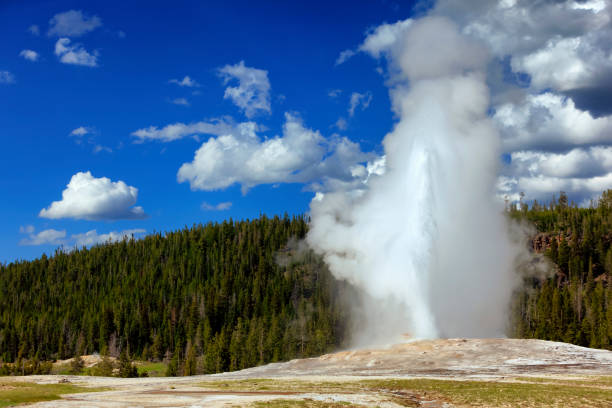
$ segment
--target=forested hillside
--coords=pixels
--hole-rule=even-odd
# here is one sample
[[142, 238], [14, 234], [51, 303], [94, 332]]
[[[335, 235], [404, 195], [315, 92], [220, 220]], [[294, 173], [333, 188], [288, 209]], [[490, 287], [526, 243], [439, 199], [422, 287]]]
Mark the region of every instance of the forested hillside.
[[554, 274], [543, 281], [533, 278], [526, 280], [524, 288], [515, 297], [513, 321], [514, 335], [518, 337], [536, 338], [568, 342], [589, 347], [612, 349], [612, 190], [607, 190], [600, 199], [588, 208], [579, 208], [568, 201], [568, 197], [562, 192], [557, 200], [553, 198], [549, 204], [543, 205], [535, 202], [530, 206], [524, 204], [510, 210], [510, 216], [516, 219], [525, 219], [536, 227], [538, 234], [532, 239], [534, 251], [545, 254], [554, 264]]
[[[298, 250], [291, 245], [306, 236], [308, 225], [304, 217], [269, 218], [262, 216], [257, 220], [201, 225], [166, 234], [154, 234], [139, 240], [132, 239], [68, 252], [59, 250], [52, 256], [0, 266], [0, 362], [18, 363], [3, 366], [5, 374], [21, 366], [21, 373], [37, 372], [40, 361], [59, 359], [97, 352], [114, 357], [125, 351], [134, 359], [169, 362], [168, 375], [185, 375], [233, 370], [270, 362], [317, 355], [341, 346], [348, 337], [350, 317], [341, 300], [358, 296], [347, 284], [334, 279], [319, 257], [307, 250]], [[554, 262], [554, 271], [548, 279], [528, 278], [514, 297], [511, 331], [513, 336], [563, 341], [591, 347], [612, 348], [612, 193], [611, 189], [589, 208], [579, 208], [569, 202], [564, 193], [544, 206], [536, 202], [509, 208], [509, 217], [533, 224], [538, 231], [532, 240], [533, 249]]]
[[343, 285], [334, 280], [319, 258], [308, 252], [297, 252], [286, 246], [290, 240], [303, 238], [307, 230], [307, 221], [302, 217], [267, 218], [263, 216], [257, 220], [201, 225], [168, 234], [154, 234], [140, 240], [134, 239], [66, 252], [58, 251], [52, 256], [0, 266], [0, 356], [4, 362], [58, 359], [96, 352], [117, 356], [124, 349], [137, 359], [170, 361], [170, 374], [189, 374], [233, 370], [269, 362], [321, 354], [339, 345], [345, 337], [346, 318], [337, 300]]

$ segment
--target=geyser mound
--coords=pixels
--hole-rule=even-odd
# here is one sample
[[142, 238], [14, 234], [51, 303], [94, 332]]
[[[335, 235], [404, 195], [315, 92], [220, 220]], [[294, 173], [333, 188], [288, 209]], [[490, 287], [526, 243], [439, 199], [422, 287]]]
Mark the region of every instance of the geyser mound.
[[371, 177], [362, 191], [339, 191], [319, 196], [311, 204], [311, 226], [307, 241], [316, 251], [323, 254], [334, 276], [349, 281], [364, 291], [369, 302], [360, 306], [367, 325], [360, 331], [369, 337], [361, 342], [392, 341], [406, 331], [418, 338], [453, 337], [488, 337], [503, 336], [506, 325], [507, 308], [514, 283], [512, 266], [517, 250], [509, 235], [501, 203], [495, 199], [495, 185], [500, 153], [499, 136], [488, 116], [489, 94], [485, 74], [488, 58], [485, 48], [463, 36], [449, 19], [427, 17], [404, 25], [403, 29], [371, 52], [374, 56], [383, 55], [388, 62], [390, 93], [393, 109], [399, 119], [393, 130], [384, 139], [385, 173]]

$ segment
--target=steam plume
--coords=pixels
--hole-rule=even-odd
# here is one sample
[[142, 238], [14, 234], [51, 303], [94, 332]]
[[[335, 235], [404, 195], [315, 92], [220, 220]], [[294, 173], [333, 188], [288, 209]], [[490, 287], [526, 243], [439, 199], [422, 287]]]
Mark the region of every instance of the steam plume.
[[[489, 96], [485, 73], [489, 56], [483, 47], [462, 35], [450, 20], [439, 17], [424, 17], [387, 31], [382, 47], [371, 51], [372, 55], [385, 55], [389, 66], [392, 107], [400, 120], [383, 141], [386, 159], [385, 174], [370, 177], [365, 190], [336, 192], [317, 197], [311, 204], [311, 227], [307, 240], [314, 249], [323, 254], [332, 271], [337, 277], [348, 280], [363, 290], [371, 300], [368, 316], [379, 325], [375, 330], [388, 342], [389, 336], [408, 332], [419, 338], [502, 336], [505, 328], [507, 307], [513, 286], [512, 267], [515, 254], [502, 213], [501, 204], [495, 200], [495, 186], [500, 150], [499, 136], [487, 115]], [[365, 41], [370, 46], [377, 41]]]

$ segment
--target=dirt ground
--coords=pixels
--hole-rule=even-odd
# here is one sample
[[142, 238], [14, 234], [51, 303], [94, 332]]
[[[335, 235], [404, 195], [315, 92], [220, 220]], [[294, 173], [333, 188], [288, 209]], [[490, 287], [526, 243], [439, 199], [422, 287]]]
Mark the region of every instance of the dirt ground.
[[[201, 376], [170, 378], [141, 378], [129, 379], [77, 376], [42, 376], [14, 377], [4, 380], [43, 383], [56, 383], [64, 380], [87, 387], [108, 387], [110, 391], [65, 395], [65, 399], [33, 404], [37, 407], [197, 407], [280, 406], [325, 407], [346, 406], [398, 407], [403, 406], [440, 407], [454, 406], [451, 402], [422, 392], [394, 391], [384, 387], [360, 387], [355, 384], [419, 378], [480, 381], [484, 384], [530, 382], [529, 377], [538, 382], [579, 381], [612, 376], [612, 352], [580, 347], [563, 343], [534, 340], [500, 339], [441, 339], [416, 341], [375, 349], [349, 350], [313, 358], [266, 365], [236, 372]], [[597, 390], [612, 391], [612, 378], [599, 383]]]

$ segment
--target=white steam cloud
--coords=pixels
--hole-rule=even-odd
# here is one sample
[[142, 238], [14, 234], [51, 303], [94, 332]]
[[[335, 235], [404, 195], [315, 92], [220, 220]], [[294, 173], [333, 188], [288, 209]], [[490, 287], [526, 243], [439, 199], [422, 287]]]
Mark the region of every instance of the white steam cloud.
[[490, 104], [485, 72], [489, 58], [485, 48], [461, 34], [453, 22], [443, 17], [426, 17], [373, 31], [360, 48], [376, 58], [385, 57], [389, 66], [392, 105], [399, 118], [395, 128], [384, 139], [385, 171], [371, 174], [365, 190], [319, 194], [311, 204], [311, 226], [307, 241], [317, 251], [322, 253], [335, 276], [349, 281], [363, 290], [381, 312], [362, 317], [376, 320], [376, 327], [368, 326], [369, 342], [374, 337], [389, 342], [390, 336], [408, 333], [418, 338], [503, 336], [506, 326], [506, 312], [513, 286], [513, 261], [516, 255], [503, 214], [502, 204], [495, 199], [496, 183], [501, 149], [500, 138], [487, 112]]

